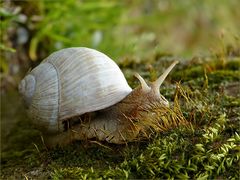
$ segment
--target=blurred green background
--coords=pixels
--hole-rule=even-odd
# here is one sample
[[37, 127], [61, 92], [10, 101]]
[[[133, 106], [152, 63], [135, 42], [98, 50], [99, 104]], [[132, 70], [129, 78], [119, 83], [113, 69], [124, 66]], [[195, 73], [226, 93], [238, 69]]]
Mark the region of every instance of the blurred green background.
[[203, 1], [195, 0], [188, 1], [182, 0], [130, 0], [120, 1], [98, 0], [94, 1], [74, 0], [59, 0], [17, 1], [6, 0], [1, 2], [0, 14], [1, 16], [1, 72], [0, 76], [1, 80], [1, 92], [10, 86], [15, 87], [20, 79], [27, 71], [31, 67], [35, 66], [52, 52], [63, 48], [75, 46], [84, 46], [97, 49], [105, 53], [120, 64], [126, 57], [147, 58], [157, 53], [172, 54], [183, 57], [190, 57], [194, 55], [204, 56], [209, 54], [221, 41], [219, 37], [224, 36], [224, 43], [229, 44], [234, 44], [239, 37], [240, 22], [239, 0], [201, 0]]
[[[89, 175], [94, 179], [98, 177], [128, 178], [130, 173], [132, 178], [162, 177], [152, 173], [155, 167], [150, 165], [158, 162], [165, 152], [172, 151], [168, 157], [163, 156], [163, 166], [158, 166], [160, 174], [170, 169], [174, 176], [185, 180], [188, 172], [190, 178], [195, 177], [201, 179], [211, 178], [224, 179], [231, 176], [235, 177], [239, 176], [237, 161], [239, 161], [235, 146], [222, 156], [222, 150], [230, 137], [240, 140], [239, 135], [234, 135], [239, 129], [239, 110], [240, 38], [240, 0], [234, 0], [32, 0], [26, 1], [0, 0], [0, 8], [1, 24], [0, 63], [1, 125], [1, 169], [3, 166], [3, 180], [7, 177], [11, 179], [28, 179], [28, 177], [47, 179], [51, 177], [57, 179], [70, 178], [72, 173], [74, 178], [85, 178]], [[194, 106], [182, 103], [184, 116], [197, 124], [193, 134], [177, 128], [175, 134], [160, 134], [155, 140], [161, 144], [149, 142], [145, 145], [140, 144], [127, 147], [123, 153], [108, 152], [101, 146], [87, 150], [88, 143], [77, 143], [62, 150], [45, 151], [42, 146], [39, 132], [33, 128], [27, 117], [22, 103], [17, 91], [17, 86], [19, 82], [28, 71], [36, 66], [45, 58], [56, 50], [73, 46], [78, 47], [84, 46], [96, 49], [103, 52], [118, 63], [131, 87], [135, 87], [137, 83], [132, 76], [133, 72], [137, 71], [147, 80], [154, 80], [172, 60], [177, 58], [181, 61], [164, 84], [160, 92], [171, 102], [175, 93], [175, 87], [174, 83], [180, 81], [196, 102]], [[205, 130], [216, 126], [220, 128], [218, 137], [211, 143], [205, 140]], [[142, 162], [142, 153], [146, 148], [157, 152], [152, 154], [147, 151]], [[222, 160], [212, 160], [214, 153], [220, 153]], [[140, 163], [138, 173], [134, 169], [138, 159]], [[227, 157], [230, 162], [224, 170], [224, 162]], [[200, 126], [203, 120], [208, 126]], [[223, 121], [222, 126], [217, 125], [218, 121]], [[190, 163], [191, 159], [197, 158], [196, 162]], [[226, 127], [226, 131], [221, 131], [221, 126]], [[179, 174], [180, 168], [186, 174]], [[115, 149], [120, 152], [117, 145]], [[173, 83], [168, 83], [170, 78]], [[202, 145], [206, 150], [202, 151]], [[218, 175], [225, 172], [223, 176]]]

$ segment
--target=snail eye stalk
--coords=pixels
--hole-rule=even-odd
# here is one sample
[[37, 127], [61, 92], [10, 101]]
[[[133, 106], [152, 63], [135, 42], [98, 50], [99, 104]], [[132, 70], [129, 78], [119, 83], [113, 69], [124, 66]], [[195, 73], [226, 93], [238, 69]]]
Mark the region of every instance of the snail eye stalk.
[[151, 89], [147, 84], [143, 78], [137, 73], [135, 73], [134, 76], [140, 81], [142, 89], [143, 89], [143, 91], [147, 92], [151, 90]]
[[153, 82], [153, 87], [158, 90], [159, 90], [160, 87], [163, 82], [166, 78], [167, 76], [178, 62], [179, 61], [174, 61], [165, 71], [157, 80]]

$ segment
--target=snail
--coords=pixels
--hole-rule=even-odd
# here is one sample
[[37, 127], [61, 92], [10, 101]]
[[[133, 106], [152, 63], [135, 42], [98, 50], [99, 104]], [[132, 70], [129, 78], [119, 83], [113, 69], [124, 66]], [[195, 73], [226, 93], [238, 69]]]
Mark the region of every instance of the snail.
[[96, 50], [83, 47], [76, 47], [59, 50], [53, 53], [44, 60], [30, 72], [25, 77], [19, 84], [19, 91], [22, 96], [27, 108], [27, 111], [33, 123], [37, 127], [43, 132], [44, 140], [48, 146], [63, 145], [68, 144], [75, 140], [81, 140], [94, 138], [111, 143], [121, 144], [135, 139], [141, 130], [142, 126], [137, 126], [136, 121], [140, 122], [143, 114], [151, 114], [151, 110], [144, 112], [145, 108], [149, 108], [151, 104], [157, 104], [163, 107], [168, 107], [169, 103], [160, 93], [159, 88], [169, 73], [178, 62], [174, 61], [156, 81], [147, 84], [139, 74], [135, 74], [141, 85], [134, 89], [129, 86], [122, 72], [116, 63], [106, 55]]

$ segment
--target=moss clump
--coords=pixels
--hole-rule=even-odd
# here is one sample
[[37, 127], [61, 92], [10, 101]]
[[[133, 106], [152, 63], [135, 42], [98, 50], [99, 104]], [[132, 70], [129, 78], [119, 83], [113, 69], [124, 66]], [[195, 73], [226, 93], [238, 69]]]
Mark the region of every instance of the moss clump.
[[132, 143], [125, 151], [129, 152], [126, 154], [122, 154], [125, 158], [121, 163], [108, 167], [104, 169], [91, 167], [85, 168], [81, 165], [73, 167], [54, 167], [52, 171], [51, 177], [56, 179], [73, 178], [73, 179], [78, 178], [119, 178], [131, 178], [138, 179], [161, 178], [165, 179], [172, 178], [211, 178], [238, 178], [239, 176], [238, 165], [239, 155], [237, 154], [238, 148], [237, 144], [240, 143], [240, 137], [238, 133], [233, 134], [228, 138], [221, 140], [227, 122], [226, 117], [223, 113], [216, 120], [216, 122], [212, 124], [212, 127], [206, 127], [201, 130], [197, 130], [186, 128], [179, 128], [163, 134], [155, 136], [152, 142], [151, 142], [143, 149], [136, 148], [137, 151], [130, 151], [138, 145]]
[[212, 72], [207, 75], [208, 76], [209, 84], [211, 84], [224, 82], [228, 81], [226, 82], [240, 81], [240, 71], [224, 70], [220, 70]]
[[175, 72], [173, 72], [172, 78], [176, 80], [187, 81], [200, 78], [204, 79], [205, 74], [206, 75], [211, 78], [210, 79], [212, 84], [214, 83], [218, 83], [224, 81], [239, 81], [240, 79], [240, 60], [235, 60], [227, 59], [225, 63], [227, 64], [223, 65], [222, 62], [215, 60], [210, 61], [208, 60], [204, 63], [201, 62], [201, 64], [183, 65]]
[[227, 62], [226, 67], [226, 69], [234, 70], [238, 70], [239, 72], [240, 68], [240, 58], [235, 58], [237, 59], [233, 59], [232, 61]]

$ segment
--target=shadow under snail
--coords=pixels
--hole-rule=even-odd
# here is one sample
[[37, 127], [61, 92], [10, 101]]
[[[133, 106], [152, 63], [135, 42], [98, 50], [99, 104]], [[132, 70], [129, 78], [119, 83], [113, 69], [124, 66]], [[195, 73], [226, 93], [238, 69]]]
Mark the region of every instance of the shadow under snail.
[[137, 73], [136, 76], [140, 82], [140, 86], [132, 90], [129, 86], [123, 74], [115, 62], [103, 53], [92, 49], [81, 47], [63, 49], [53, 53], [49, 56], [39, 65], [26, 75], [19, 85], [19, 91], [22, 96], [27, 107], [27, 111], [33, 123], [37, 127], [42, 131], [45, 143], [50, 147], [57, 145], [64, 145], [76, 140], [81, 140], [94, 138], [111, 143], [121, 144], [127, 142], [134, 141], [138, 136], [143, 127], [136, 125], [135, 120], [141, 121], [142, 113], [150, 114], [152, 110], [144, 112], [145, 107], [149, 109], [151, 104], [156, 103], [161, 106], [168, 107], [169, 103], [160, 93], [159, 89], [166, 77], [172, 69], [178, 62], [174, 61], [156, 81], [147, 84], [142, 77]]

